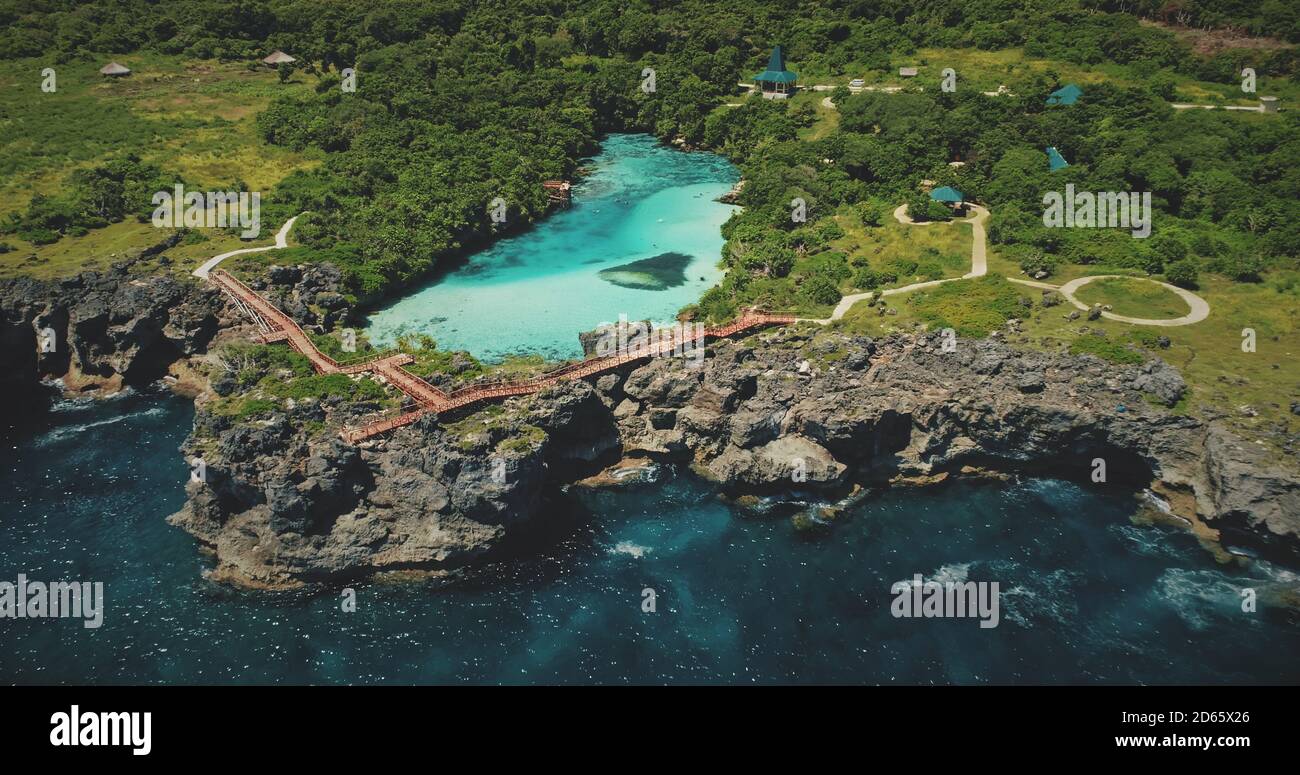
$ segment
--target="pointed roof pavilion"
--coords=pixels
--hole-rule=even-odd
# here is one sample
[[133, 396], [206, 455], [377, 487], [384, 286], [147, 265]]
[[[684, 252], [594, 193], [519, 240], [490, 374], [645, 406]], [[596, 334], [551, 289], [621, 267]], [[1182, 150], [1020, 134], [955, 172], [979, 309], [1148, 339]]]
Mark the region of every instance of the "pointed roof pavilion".
[[108, 64], [99, 70], [101, 74], [109, 76], [124, 76], [132, 74], [130, 69], [114, 61]]
[[1046, 153], [1048, 157], [1050, 171], [1054, 171], [1070, 166], [1067, 162], [1055, 147], [1046, 147]]
[[1066, 105], [1073, 105], [1083, 95], [1083, 91], [1076, 85], [1072, 83], [1064, 86], [1050, 94], [1045, 103], [1051, 105], [1061, 104]]
[[268, 65], [277, 65], [281, 63], [291, 63], [296, 61], [295, 58], [278, 49], [263, 59], [262, 62]]
[[944, 203], [957, 204], [964, 202], [964, 195], [959, 191], [954, 188], [947, 186], [943, 186], [932, 191], [930, 195], [931, 200]]
[[754, 81], [758, 84], [762, 91], [786, 94], [793, 90], [798, 78], [797, 74], [786, 69], [784, 56], [780, 45], [776, 45], [773, 49], [768, 62], [767, 67], [764, 71], [753, 76]]

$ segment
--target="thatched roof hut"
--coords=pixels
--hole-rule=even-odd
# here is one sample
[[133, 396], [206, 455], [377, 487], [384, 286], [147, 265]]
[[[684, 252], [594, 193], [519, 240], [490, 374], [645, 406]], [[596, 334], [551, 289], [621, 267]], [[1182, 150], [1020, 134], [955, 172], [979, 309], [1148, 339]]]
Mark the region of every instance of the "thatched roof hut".
[[272, 66], [276, 66], [282, 63], [294, 63], [296, 59], [280, 50], [276, 50], [262, 60], [263, 63]]
[[102, 75], [116, 77], [127, 76], [131, 74], [130, 69], [116, 62], [111, 62], [99, 70]]

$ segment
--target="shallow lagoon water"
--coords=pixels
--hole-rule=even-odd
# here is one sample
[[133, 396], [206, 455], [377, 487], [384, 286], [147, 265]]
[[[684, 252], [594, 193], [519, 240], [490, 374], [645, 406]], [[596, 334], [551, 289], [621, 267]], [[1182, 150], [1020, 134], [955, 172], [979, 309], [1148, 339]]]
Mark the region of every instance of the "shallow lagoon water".
[[[575, 185], [572, 207], [549, 216], [527, 232], [500, 241], [470, 257], [464, 265], [372, 313], [367, 331], [374, 342], [390, 346], [401, 333], [430, 334], [443, 350], [467, 350], [483, 360], [496, 361], [509, 354], [537, 354], [556, 360], [582, 356], [577, 335], [625, 315], [631, 320], [672, 321], [683, 306], [693, 303], [723, 276], [718, 266], [723, 241], [719, 229], [736, 208], [715, 201], [738, 181], [738, 171], [726, 159], [711, 153], [687, 153], [663, 147], [650, 135], [609, 135], [598, 155], [584, 164], [593, 172]], [[600, 271], [669, 253], [690, 256], [682, 284], [655, 290], [622, 286], [601, 278]]]
[[[1052, 480], [1029, 480], [1009, 486], [969, 485], [890, 493], [855, 506], [844, 521], [816, 538], [796, 532], [787, 518], [744, 516], [716, 499], [710, 485], [669, 472], [653, 487], [589, 493], [544, 518], [563, 526], [551, 540], [458, 586], [358, 584], [356, 613], [342, 612], [338, 591], [306, 596], [242, 592], [208, 582], [201, 575], [209, 563], [189, 536], [163, 520], [183, 503], [187, 469], [177, 450], [193, 419], [189, 402], [161, 395], [131, 395], [103, 403], [63, 403], [42, 426], [6, 439], [0, 452], [0, 579], [103, 581], [107, 608], [102, 628], [87, 631], [78, 620], [0, 620], [0, 683], [706, 683], [1300, 683], [1300, 627], [1294, 611], [1269, 607], [1264, 590], [1297, 586], [1295, 573], [1259, 562], [1246, 569], [1223, 569], [1184, 530], [1133, 523], [1134, 500]], [[1001, 624], [981, 630], [975, 620], [894, 619], [888, 587], [917, 573], [929, 579], [997, 580], [1001, 586]], [[1240, 589], [1261, 589], [1258, 613], [1241, 612]], [[656, 612], [641, 611], [645, 588], [656, 590]]]

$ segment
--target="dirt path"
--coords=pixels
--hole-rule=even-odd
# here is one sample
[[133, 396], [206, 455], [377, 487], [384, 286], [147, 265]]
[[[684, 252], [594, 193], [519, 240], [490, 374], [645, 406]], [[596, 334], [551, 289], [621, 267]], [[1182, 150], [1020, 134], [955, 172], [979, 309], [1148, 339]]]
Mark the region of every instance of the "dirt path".
[[828, 319], [805, 319], [824, 325], [842, 318], [854, 304], [869, 297], [874, 297], [878, 292], [880, 296], [888, 296], [936, 286], [958, 279], [968, 279], [984, 276], [987, 272], [986, 235], [984, 224], [989, 216], [989, 212], [984, 206], [968, 205], [973, 213], [972, 217], [956, 221], [915, 223], [906, 213], [907, 205], [901, 205], [892, 212], [895, 219], [904, 224], [923, 227], [939, 223], [971, 223], [973, 236], [971, 260], [971, 270], [960, 278], [951, 278], [922, 282], [876, 292], [871, 291], [843, 296]]
[[[972, 279], [987, 275], [987, 238], [985, 224], [990, 212], [982, 206], [970, 204], [973, 216], [964, 220], [943, 222], [933, 221], [916, 223], [907, 214], [907, 205], [901, 205], [893, 211], [894, 218], [902, 224], [924, 227], [936, 224], [970, 223], [972, 227], [971, 271], [958, 278], [951, 278], [918, 283], [876, 292], [871, 291], [843, 296], [828, 319], [799, 319], [825, 325], [842, 318], [854, 304], [868, 298], [889, 296], [937, 286], [958, 279]], [[1133, 318], [1105, 311], [1100, 314], [1107, 319], [1137, 325], [1172, 327], [1194, 324], [1208, 318], [1211, 306], [1202, 298], [1188, 290], [1163, 282], [1146, 278], [1127, 277], [1158, 284], [1175, 293], [1189, 305], [1189, 313], [1178, 318], [1162, 319]], [[1079, 288], [1095, 280], [1122, 276], [1094, 275], [1075, 279], [1059, 286], [1041, 282], [1008, 277], [1009, 281], [1026, 286], [1057, 291], [1077, 308], [1087, 311], [1090, 307], [1073, 295]]]
[[277, 233], [273, 245], [251, 248], [246, 248], [230, 251], [210, 258], [194, 271], [193, 275], [202, 279], [207, 279], [211, 270], [215, 268], [223, 261], [228, 258], [236, 255], [253, 253], [286, 248], [288, 234], [295, 222], [303, 214], [299, 214], [287, 220]]

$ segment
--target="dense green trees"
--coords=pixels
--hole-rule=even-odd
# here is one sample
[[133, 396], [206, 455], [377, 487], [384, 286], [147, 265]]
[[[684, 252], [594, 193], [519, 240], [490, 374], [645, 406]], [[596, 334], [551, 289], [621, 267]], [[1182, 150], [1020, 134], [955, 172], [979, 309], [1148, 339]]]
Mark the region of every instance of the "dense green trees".
[[[356, 294], [367, 296], [410, 281], [455, 253], [539, 218], [548, 206], [540, 181], [571, 176], [604, 131], [639, 130], [719, 150], [744, 171], [743, 211], [726, 226], [724, 259], [735, 271], [700, 304], [706, 314], [724, 315], [743, 302], [820, 303], [849, 276], [826, 260], [829, 218], [846, 205], [869, 228], [916, 195], [921, 179], [954, 186], [992, 208], [989, 236], [1024, 266], [1047, 272], [1061, 260], [1187, 274], [1187, 266], [1246, 280], [1299, 255], [1300, 121], [1294, 113], [1260, 120], [1217, 112], [1171, 110], [1167, 105], [1174, 70], [1229, 84], [1247, 63], [1279, 76], [1298, 72], [1294, 50], [1233, 51], [1201, 58], [1166, 30], [1139, 24], [1135, 15], [1167, 15], [1173, 7], [1197, 25], [1245, 24], [1249, 30], [1295, 39], [1297, 15], [1287, 2], [1048, 0], [955, 4], [942, 0], [877, 0], [855, 4], [618, 0], [381, 0], [360, 4], [267, 0], [78, 3], [71, 0], [0, 0], [0, 58], [38, 56], [55, 61], [146, 48], [193, 57], [252, 60], [278, 47], [292, 53], [317, 85], [313, 95], [280, 98], [256, 119], [266, 143], [324, 151], [322, 166], [290, 176], [262, 203], [269, 224], [310, 209], [297, 233], [313, 257], [342, 265]], [[834, 94], [839, 127], [810, 142], [797, 137], [815, 113], [777, 101], [749, 100], [732, 109], [716, 110], [779, 41], [792, 61], [814, 72], [887, 68], [923, 47], [1024, 48], [1025, 53], [1082, 64], [1117, 62], [1153, 75], [1143, 88], [1091, 83], [1077, 105], [1045, 107], [1042, 97], [1061, 83], [1049, 72], [1008, 79], [1012, 96], [986, 97], [976, 91]], [[141, 212], [140, 188], [156, 171], [113, 168], [114, 163], [80, 172], [65, 195], [37, 200], [6, 228], [38, 242]], [[1109, 230], [1047, 229], [1041, 224], [1042, 195], [1070, 183], [1082, 190], [1150, 190], [1157, 210], [1156, 234], [1177, 233], [1145, 244]], [[1055, 145], [1071, 165], [1050, 173], [1043, 149]], [[338, 71], [355, 67], [360, 88], [344, 93]], [[499, 197], [507, 206], [504, 226], [489, 218], [489, 204]], [[859, 268], [860, 284], [881, 282], [888, 272]], [[806, 224], [790, 217], [796, 197], [806, 204]]]
[[157, 167], [144, 163], [136, 156], [128, 155], [112, 159], [102, 164], [78, 170], [70, 174], [63, 192], [54, 196], [35, 195], [24, 212], [12, 214], [0, 226], [0, 233], [15, 234], [23, 239], [38, 245], [53, 243], [66, 234], [79, 235], [133, 215], [143, 217], [154, 209], [150, 199], [156, 191], [169, 190], [178, 182], [174, 175], [166, 175]]

